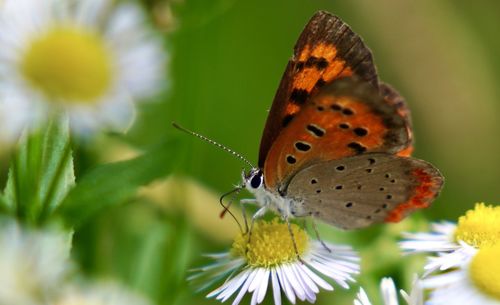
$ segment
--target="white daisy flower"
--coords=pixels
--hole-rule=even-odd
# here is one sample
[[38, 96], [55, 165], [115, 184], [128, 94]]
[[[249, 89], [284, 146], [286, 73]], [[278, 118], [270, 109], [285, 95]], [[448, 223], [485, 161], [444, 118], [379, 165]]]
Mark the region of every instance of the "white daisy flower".
[[30, 231], [21, 229], [15, 222], [0, 225], [0, 304], [21, 304], [26, 305], [41, 304], [43, 300], [49, 298], [59, 287], [70, 268], [69, 255], [71, 239], [69, 234], [63, 234], [57, 231]]
[[500, 256], [500, 245], [493, 246], [481, 247], [471, 259], [463, 263], [462, 266], [444, 274], [434, 275], [429, 277], [422, 282], [425, 288], [433, 289], [426, 304], [431, 305], [468, 304], [469, 305], [500, 305], [500, 265], [498, 260]]
[[56, 298], [55, 302], [51, 302], [51, 305], [151, 305], [151, 302], [142, 296], [132, 292], [115, 283], [99, 283], [99, 284], [76, 286], [72, 286], [65, 288], [63, 292]]
[[127, 3], [116, 4], [111, 0], [3, 0], [0, 11], [0, 96], [0, 137], [4, 139], [16, 138], [24, 127], [34, 127], [55, 113], [66, 112], [70, 117], [73, 129], [81, 133], [105, 127], [124, 129], [131, 123], [134, 116], [133, 102], [137, 99], [149, 97], [161, 87], [165, 57], [160, 42], [145, 25], [145, 17], [137, 6]]
[[215, 260], [214, 264], [198, 269], [199, 273], [189, 279], [203, 281], [207, 280], [205, 288], [226, 277], [224, 284], [208, 294], [207, 297], [214, 297], [222, 302], [226, 301], [236, 294], [232, 304], [238, 305], [246, 293], [252, 294], [251, 305], [260, 304], [265, 298], [269, 286], [273, 292], [274, 304], [281, 305], [281, 290], [291, 303], [295, 304], [297, 299], [314, 303], [321, 287], [326, 290], [334, 290], [333, 286], [327, 281], [323, 277], [335, 282], [343, 288], [349, 288], [349, 283], [355, 281], [353, 276], [359, 273], [359, 257], [350, 247], [346, 246], [327, 244], [331, 252], [324, 247], [319, 241], [309, 239], [307, 233], [297, 225], [292, 224], [291, 227], [299, 255], [302, 261], [298, 259], [287, 224], [282, 223], [275, 219], [272, 223], [261, 220], [256, 222], [251, 234], [250, 244], [247, 234], [241, 234], [235, 238], [231, 252], [208, 256]]
[[456, 229], [456, 224], [451, 222], [431, 223], [431, 233], [403, 233], [404, 241], [400, 242], [401, 248], [407, 251], [414, 252], [449, 252], [457, 249], [461, 246], [456, 242], [454, 234]]
[[[391, 278], [383, 278], [380, 285], [380, 289], [383, 300], [383, 305], [399, 305], [396, 289], [394, 282]], [[407, 305], [423, 305], [424, 303], [423, 290], [421, 286], [420, 282], [416, 276], [415, 278], [411, 292], [409, 295], [403, 290], [400, 290], [400, 293], [406, 302]], [[361, 287], [357, 297], [358, 298], [354, 301], [354, 305], [372, 305], [365, 291]]]
[[458, 267], [472, 258], [478, 248], [494, 245], [500, 241], [500, 206], [487, 206], [483, 203], [478, 203], [473, 210], [467, 211], [465, 215], [460, 217], [457, 224], [449, 222], [445, 222], [432, 224], [432, 233], [404, 233], [405, 240], [400, 243], [400, 247], [408, 253], [417, 253], [426, 252], [435, 254], [435, 256], [429, 257], [425, 269], [427, 275], [436, 270], [446, 270], [452, 268]]

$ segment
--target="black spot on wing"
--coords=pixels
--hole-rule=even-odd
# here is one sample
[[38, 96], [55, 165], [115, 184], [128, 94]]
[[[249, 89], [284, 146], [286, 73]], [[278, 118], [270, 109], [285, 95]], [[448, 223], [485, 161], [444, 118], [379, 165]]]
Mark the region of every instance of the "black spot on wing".
[[345, 108], [342, 110], [342, 114], [346, 115], [347, 116], [353, 115], [354, 114], [353, 110], [352, 110], [349, 108]]
[[296, 71], [298, 72], [302, 71], [305, 65], [306, 64], [302, 61], [299, 61], [295, 66]]
[[342, 109], [342, 107], [338, 104], [335, 103], [331, 105], [331, 109], [334, 111], [341, 111]]
[[286, 161], [290, 164], [294, 164], [296, 163], [296, 159], [293, 155], [289, 155], [286, 157]]
[[294, 115], [293, 114], [289, 114], [285, 116], [282, 121], [282, 127], [286, 127], [292, 120], [294, 117]]
[[321, 78], [316, 82], [315, 87], [317, 89], [318, 89], [322, 87], [326, 84], [326, 81], [322, 78]]
[[303, 89], [294, 89], [291, 94], [290, 98], [292, 102], [296, 104], [301, 105], [305, 103], [309, 96], [309, 92]]
[[312, 124], [310, 124], [306, 126], [306, 129], [310, 132], [317, 137], [321, 137], [324, 136], [325, 132], [325, 130], [321, 128], [316, 125]]
[[353, 130], [354, 134], [360, 137], [366, 136], [368, 134], [368, 130], [366, 128], [360, 127], [358, 127]]
[[319, 58], [314, 56], [310, 56], [305, 63], [305, 66], [308, 67], [314, 67], [319, 70], [323, 70], [328, 67], [328, 62], [325, 58], [321, 57]]
[[309, 143], [298, 141], [300, 142], [296, 142], [295, 145], [296, 149], [300, 151], [305, 152], [311, 149], [311, 145]]
[[347, 146], [352, 149], [358, 154], [360, 154], [366, 151], [366, 147], [357, 142], [352, 142], [347, 145]]

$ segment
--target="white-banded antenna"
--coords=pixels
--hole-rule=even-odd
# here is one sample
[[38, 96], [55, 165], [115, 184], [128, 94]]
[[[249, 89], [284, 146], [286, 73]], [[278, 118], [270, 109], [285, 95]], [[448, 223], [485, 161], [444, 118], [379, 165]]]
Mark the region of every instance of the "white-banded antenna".
[[174, 122], [172, 122], [172, 125], [177, 129], [192, 135], [211, 144], [216, 146], [229, 153], [243, 161], [252, 168], [255, 168], [247, 159], [240, 154], [229, 148], [219, 143], [204, 136], [200, 134], [185, 128], [181, 126]]

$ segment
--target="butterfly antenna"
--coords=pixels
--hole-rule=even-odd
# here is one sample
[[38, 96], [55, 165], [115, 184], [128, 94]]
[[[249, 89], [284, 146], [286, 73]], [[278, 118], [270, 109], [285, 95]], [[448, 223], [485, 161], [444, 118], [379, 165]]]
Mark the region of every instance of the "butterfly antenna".
[[181, 126], [174, 122], [172, 122], [173, 127], [184, 132], [194, 136], [211, 144], [214, 145], [231, 154], [244, 162], [252, 168], [254, 168], [254, 166], [244, 157], [240, 154], [229, 148], [219, 143], [204, 136], [200, 134], [185, 128]]

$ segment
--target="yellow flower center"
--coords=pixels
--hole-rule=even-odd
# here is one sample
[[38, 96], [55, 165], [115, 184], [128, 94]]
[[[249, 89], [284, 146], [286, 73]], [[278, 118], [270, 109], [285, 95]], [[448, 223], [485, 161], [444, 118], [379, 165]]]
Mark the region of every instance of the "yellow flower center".
[[98, 35], [84, 29], [73, 27], [56, 27], [35, 39], [30, 43], [21, 59], [20, 66], [23, 75], [32, 85], [40, 90], [47, 96], [56, 101], [75, 102], [73, 101], [93, 103], [109, 89], [112, 79], [112, 57], [102, 38]]
[[471, 245], [478, 248], [481, 248], [485, 246], [492, 246], [496, 244], [500, 241], [500, 206], [492, 207], [494, 206], [487, 206], [483, 203], [478, 203], [473, 210], [467, 211], [465, 215], [460, 217], [459, 219], [457, 228], [455, 232], [455, 240], [462, 240]]
[[[239, 234], [235, 239], [232, 246], [232, 254], [236, 256], [244, 257], [249, 265], [255, 267], [268, 267], [290, 262], [297, 261], [297, 256], [287, 224], [280, 222], [277, 218], [270, 222], [262, 221], [257, 221], [255, 224], [251, 234], [250, 243], [248, 241], [248, 234]], [[306, 232], [297, 225], [292, 224], [291, 227], [297, 248], [298, 254], [302, 256], [307, 249], [308, 245], [308, 237]]]
[[475, 286], [486, 294], [499, 300], [500, 300], [500, 265], [498, 262], [500, 255], [500, 245], [490, 247], [484, 247], [480, 249], [474, 257], [471, 262], [469, 271], [471, 279]]

